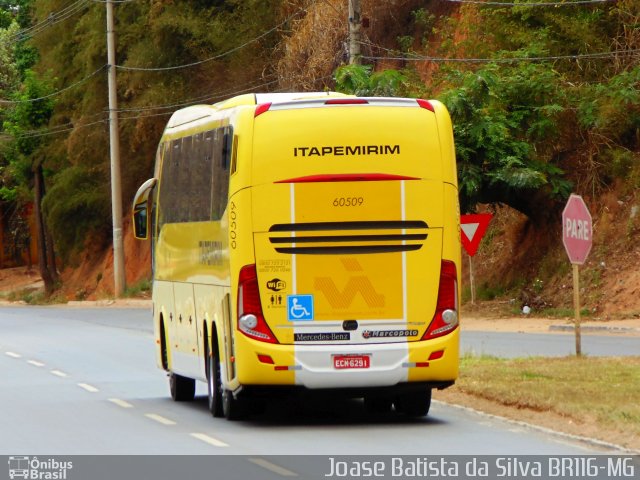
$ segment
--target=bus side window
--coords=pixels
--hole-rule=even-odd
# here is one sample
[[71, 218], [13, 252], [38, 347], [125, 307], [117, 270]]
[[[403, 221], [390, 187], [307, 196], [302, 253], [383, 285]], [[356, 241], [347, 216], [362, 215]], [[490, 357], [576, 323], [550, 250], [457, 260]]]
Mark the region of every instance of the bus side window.
[[177, 139], [166, 143], [163, 161], [161, 171], [161, 179], [159, 187], [158, 198], [159, 207], [157, 228], [159, 233], [165, 223], [172, 223], [176, 221], [175, 217], [177, 194], [177, 188], [178, 158], [180, 151], [181, 140]]
[[225, 160], [225, 156], [231, 155], [227, 143], [231, 141], [232, 135], [225, 134], [230, 131], [229, 127], [216, 129], [213, 144], [213, 172], [211, 184], [211, 189], [212, 193], [211, 200], [211, 220], [219, 220], [222, 216], [226, 208], [228, 192], [229, 172], [227, 160]]
[[233, 137], [232, 130], [228, 127], [208, 131], [179, 139], [167, 143], [162, 164], [160, 190], [158, 194], [158, 217], [157, 228], [158, 234], [165, 223], [197, 222], [220, 219], [226, 208], [228, 192], [229, 172], [229, 159], [232, 153]]
[[[154, 247], [155, 241], [158, 235], [158, 222], [157, 211], [158, 193], [159, 187], [156, 185], [151, 194], [151, 198], [150, 225], [150, 230], [152, 239], [151, 246], [152, 250]], [[156, 165], [161, 166], [161, 160], [166, 148], [166, 144], [161, 144], [157, 151], [156, 156]], [[159, 173], [156, 169], [155, 174], [155, 178], [158, 178]], [[154, 258], [152, 253], [152, 263]], [[153, 269], [153, 263], [152, 266]]]
[[191, 192], [192, 177], [198, 174], [194, 170], [191, 160], [193, 148], [192, 149], [193, 137], [183, 137], [179, 157], [177, 177], [174, 177], [177, 182], [177, 188], [175, 206], [176, 209], [175, 222], [187, 222], [191, 220], [191, 208], [192, 200], [190, 192]]
[[190, 182], [190, 187], [187, 193], [190, 211], [189, 220], [193, 222], [205, 221], [209, 219], [209, 189], [211, 174], [211, 156], [207, 148], [207, 139], [210, 135], [210, 132], [203, 132], [193, 136], [191, 154], [189, 160]]

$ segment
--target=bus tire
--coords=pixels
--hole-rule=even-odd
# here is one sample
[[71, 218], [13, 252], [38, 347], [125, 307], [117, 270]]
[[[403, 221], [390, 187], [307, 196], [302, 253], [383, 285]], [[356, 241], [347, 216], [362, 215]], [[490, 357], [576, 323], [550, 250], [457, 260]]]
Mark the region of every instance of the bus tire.
[[172, 399], [177, 402], [181, 402], [192, 401], [195, 397], [195, 380], [170, 372], [169, 377], [170, 390]]
[[412, 417], [422, 417], [427, 415], [429, 411], [431, 402], [431, 389], [430, 389], [413, 392], [409, 392], [398, 395], [394, 403], [397, 411], [402, 414]]
[[224, 416], [223, 403], [223, 390], [221, 378], [221, 371], [219, 358], [216, 351], [208, 355], [208, 369], [207, 374], [208, 396], [208, 407], [213, 417], [219, 418]]
[[164, 321], [161, 321], [160, 326], [160, 337], [161, 345], [160, 343], [161, 353], [161, 357], [162, 367], [165, 371], [169, 371], [169, 364], [167, 346], [167, 338], [164, 323]]
[[228, 420], [233, 421], [240, 420], [246, 417], [247, 412], [247, 408], [246, 403], [243, 399], [234, 398], [233, 393], [229, 390], [223, 389], [223, 409], [224, 415]]

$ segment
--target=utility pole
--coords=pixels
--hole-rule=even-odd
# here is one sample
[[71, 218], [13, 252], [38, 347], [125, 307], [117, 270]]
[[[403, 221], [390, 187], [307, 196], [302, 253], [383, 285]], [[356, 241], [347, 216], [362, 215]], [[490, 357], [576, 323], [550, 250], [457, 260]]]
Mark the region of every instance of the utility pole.
[[360, 0], [349, 0], [349, 64], [361, 64], [361, 31], [362, 27], [361, 4]]
[[113, 6], [112, 0], [106, 0], [107, 37], [108, 65], [109, 122], [110, 132], [110, 158], [111, 180], [112, 209], [114, 268], [114, 294], [115, 298], [122, 296], [125, 286], [124, 255], [122, 225], [122, 205], [119, 140], [119, 130], [117, 108], [116, 70], [114, 29]]

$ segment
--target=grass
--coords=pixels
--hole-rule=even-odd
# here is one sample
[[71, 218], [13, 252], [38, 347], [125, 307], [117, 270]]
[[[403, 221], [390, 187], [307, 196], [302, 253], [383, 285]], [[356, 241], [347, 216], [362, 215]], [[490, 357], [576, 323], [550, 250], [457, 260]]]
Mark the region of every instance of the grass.
[[[563, 318], [567, 317], [571, 318], [575, 318], [575, 308], [546, 308], [536, 312], [537, 315], [548, 318]], [[586, 308], [581, 308], [580, 311], [581, 318], [591, 317], [593, 313], [590, 309]]]
[[[67, 300], [61, 291], [55, 291], [51, 296], [47, 297], [44, 292], [44, 288], [37, 288], [29, 287], [6, 292], [0, 292], [0, 299], [15, 302], [23, 302], [29, 305], [49, 305], [54, 304], [67, 303]], [[133, 285], [127, 287], [122, 295], [127, 298], [150, 298], [152, 283], [150, 279], [144, 279]], [[75, 292], [75, 301], [82, 301], [86, 299], [88, 295], [85, 289], [80, 289]]]
[[539, 412], [552, 412], [578, 423], [588, 421], [594, 424], [599, 429], [624, 433], [640, 439], [640, 357], [582, 357], [503, 359], [488, 357], [466, 356], [461, 359], [460, 377], [456, 385], [462, 392], [507, 406]]
[[44, 289], [40, 288], [26, 288], [7, 292], [3, 292], [2, 297], [7, 300], [13, 302], [22, 301], [29, 305], [48, 305], [62, 303], [66, 303], [66, 299], [58, 292], [54, 292], [54, 294], [48, 297], [45, 294]]
[[148, 296], [151, 292], [152, 283], [150, 279], [144, 279], [131, 286], [127, 286], [124, 292], [124, 297], [131, 297]]

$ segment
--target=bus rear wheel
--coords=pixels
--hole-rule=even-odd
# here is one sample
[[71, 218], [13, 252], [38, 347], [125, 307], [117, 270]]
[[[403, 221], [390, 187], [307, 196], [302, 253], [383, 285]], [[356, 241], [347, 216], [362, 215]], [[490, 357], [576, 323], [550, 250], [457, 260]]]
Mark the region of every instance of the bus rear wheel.
[[223, 392], [222, 399], [224, 416], [231, 421], [240, 420], [246, 417], [248, 408], [246, 399], [240, 398], [234, 398], [233, 393], [229, 390], [224, 389]]
[[208, 355], [208, 372], [207, 376], [208, 394], [208, 406], [211, 413], [214, 417], [219, 418], [224, 416], [223, 403], [223, 391], [221, 377], [221, 372], [219, 359], [217, 354], [213, 353]]
[[422, 417], [428, 414], [430, 408], [432, 389], [427, 389], [413, 392], [408, 392], [397, 395], [397, 396], [394, 402], [396, 411], [407, 416], [416, 417]]
[[170, 390], [172, 399], [177, 402], [192, 401], [195, 397], [195, 380], [170, 372], [169, 377]]

